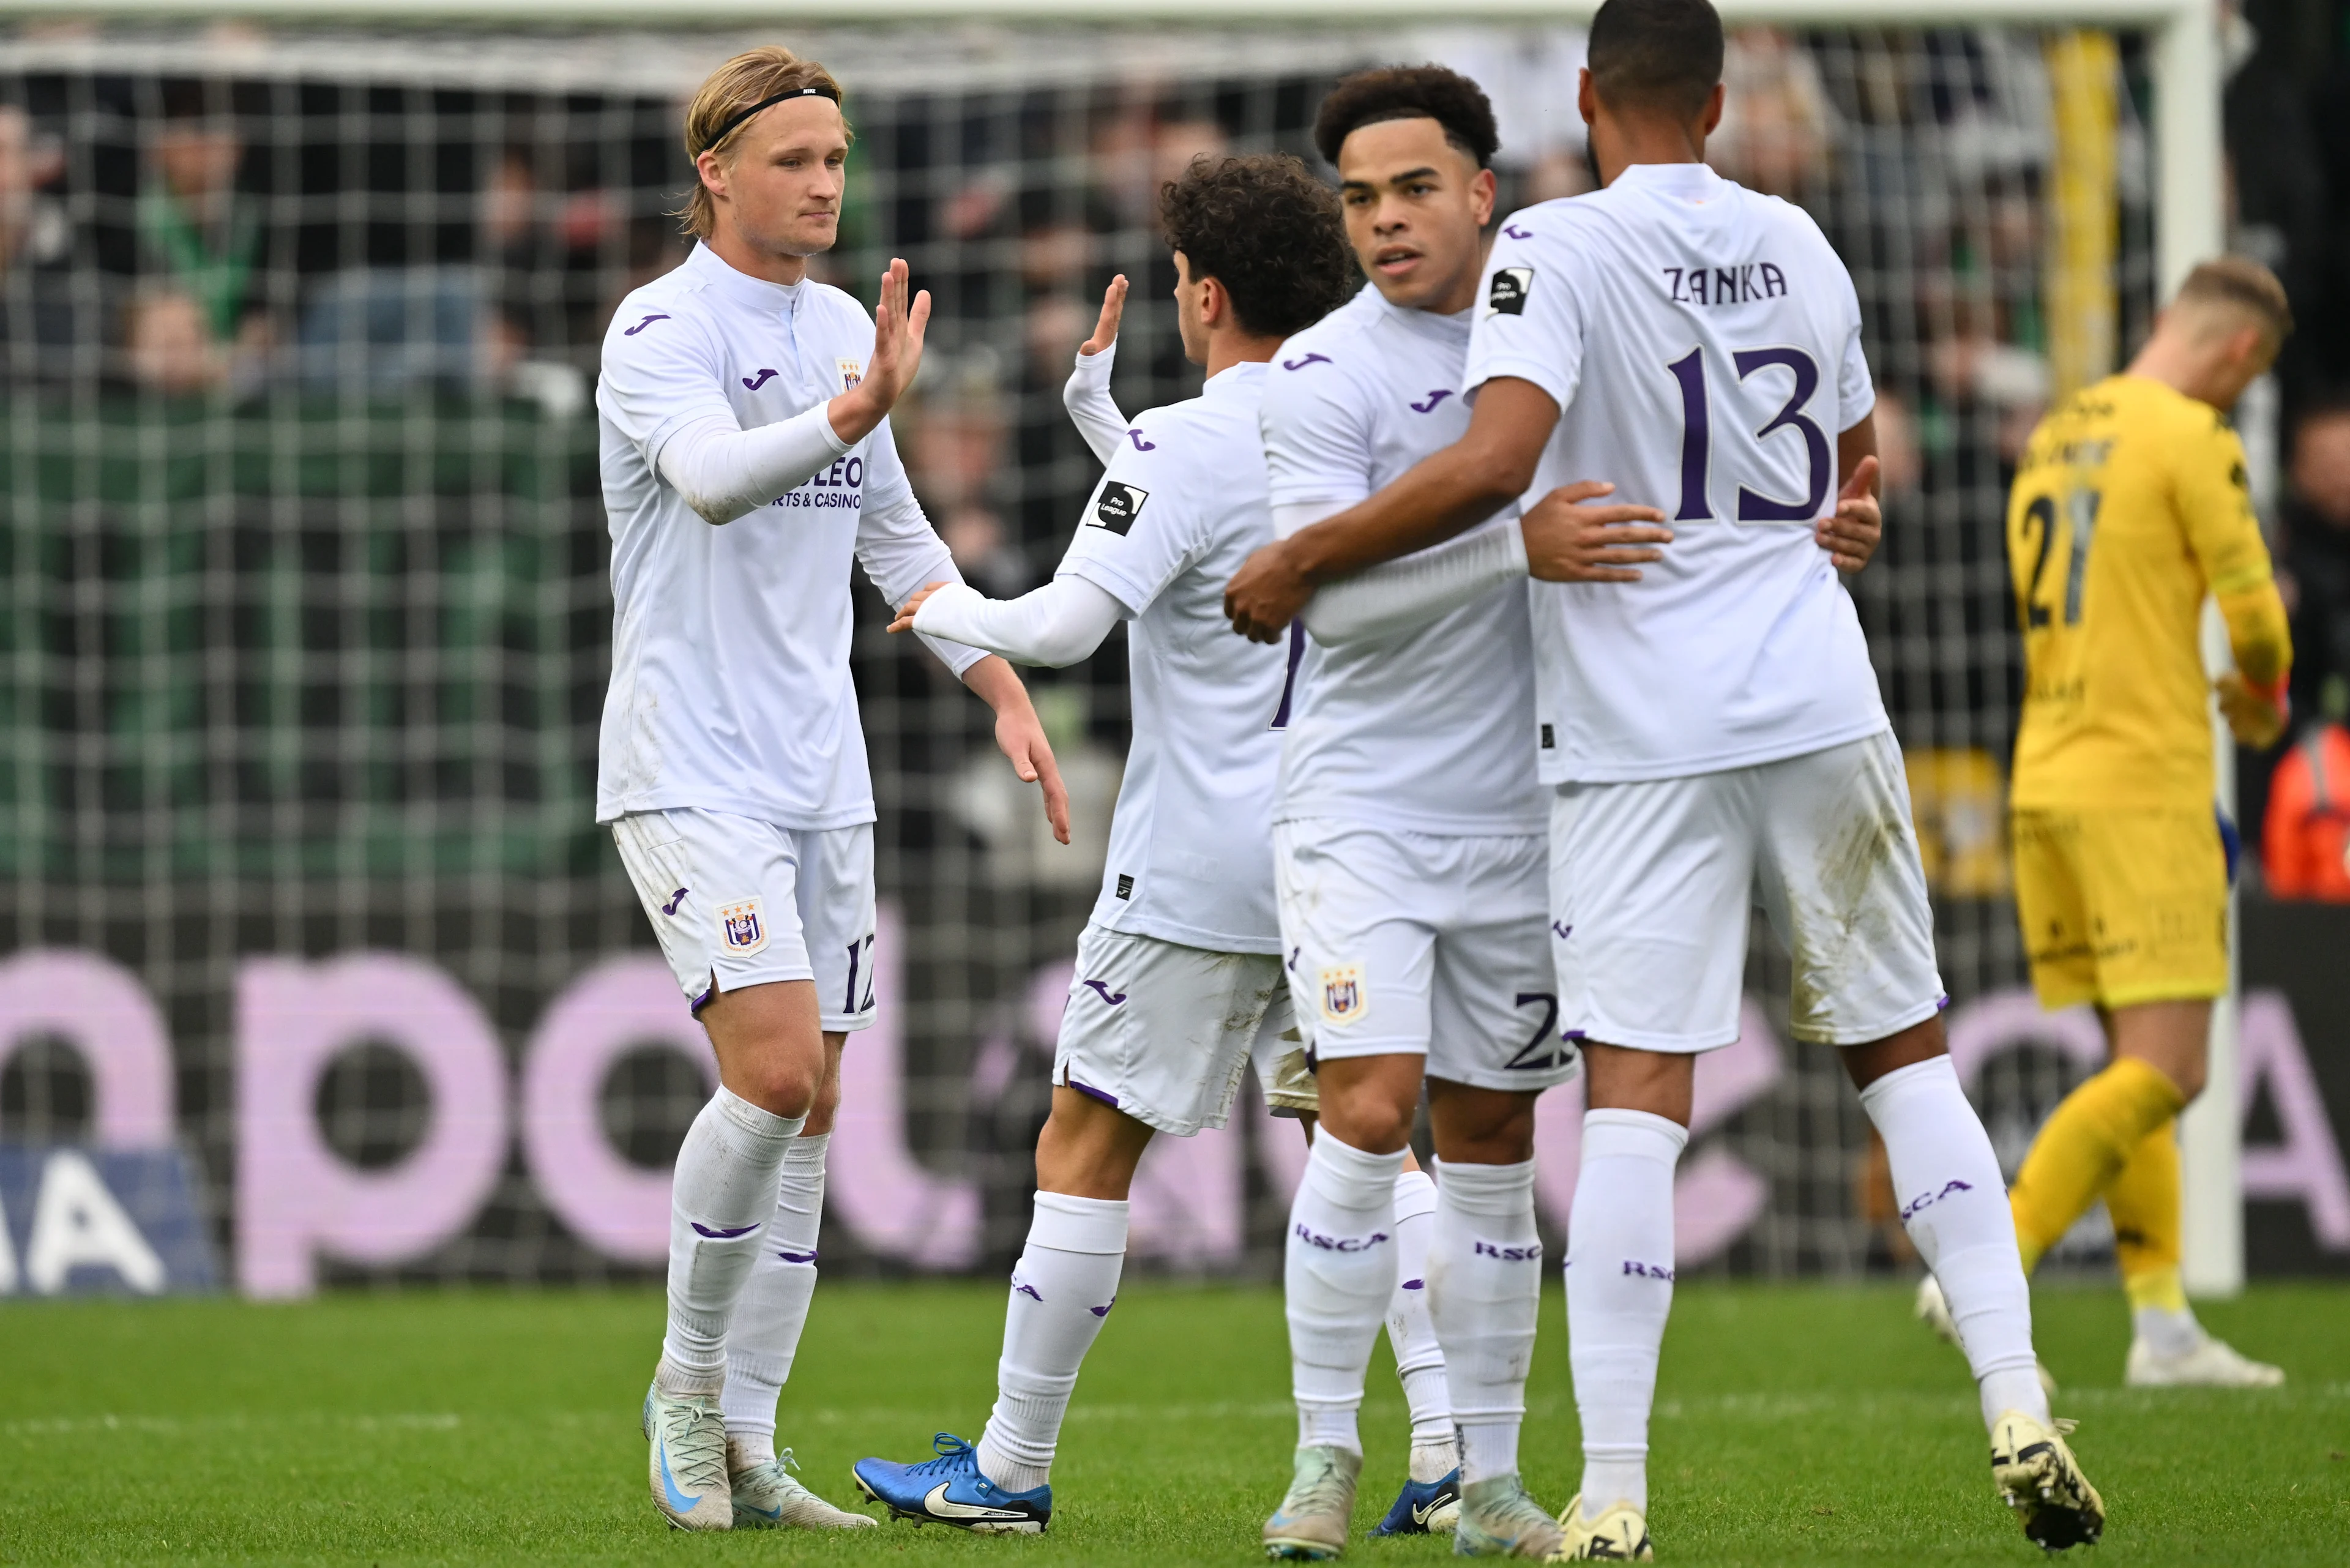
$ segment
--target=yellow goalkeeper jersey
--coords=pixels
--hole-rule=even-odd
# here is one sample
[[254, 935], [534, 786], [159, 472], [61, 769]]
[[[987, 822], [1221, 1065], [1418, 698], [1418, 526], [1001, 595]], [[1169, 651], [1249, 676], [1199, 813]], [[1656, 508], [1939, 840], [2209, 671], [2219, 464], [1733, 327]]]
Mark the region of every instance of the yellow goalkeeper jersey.
[[2019, 808], [2106, 806], [2209, 808], [2214, 794], [2212, 730], [2198, 628], [2206, 590], [2218, 597], [2243, 674], [2262, 687], [2282, 678], [2290, 662], [2289, 631], [2249, 494], [2243, 447], [2216, 410], [2153, 379], [2122, 374], [2078, 391], [2047, 415], [2032, 435], [2011, 493], [2007, 521], [2009, 560], [2024, 642], [2027, 685], [2017, 743], [2012, 801]]

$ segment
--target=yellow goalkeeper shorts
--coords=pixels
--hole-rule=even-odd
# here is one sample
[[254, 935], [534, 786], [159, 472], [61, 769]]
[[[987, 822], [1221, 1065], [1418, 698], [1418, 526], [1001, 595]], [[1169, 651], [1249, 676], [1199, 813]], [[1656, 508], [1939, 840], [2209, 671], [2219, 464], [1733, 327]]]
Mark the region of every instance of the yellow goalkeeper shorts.
[[2016, 900], [2034, 989], [2043, 1006], [2053, 1010], [2088, 1001], [2111, 1009], [2159, 1001], [2214, 998], [2228, 989], [2226, 857], [2212, 812], [2161, 809], [2052, 810], [2017, 808], [2012, 814]]

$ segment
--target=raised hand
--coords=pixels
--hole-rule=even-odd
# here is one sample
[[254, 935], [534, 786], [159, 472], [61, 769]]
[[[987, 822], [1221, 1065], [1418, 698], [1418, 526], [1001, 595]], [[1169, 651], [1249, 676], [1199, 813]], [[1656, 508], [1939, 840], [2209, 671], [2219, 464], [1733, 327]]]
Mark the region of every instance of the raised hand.
[[1090, 357], [1114, 346], [1120, 325], [1128, 286], [1128, 278], [1122, 274], [1114, 277], [1106, 289], [1100, 314], [1092, 334], [1079, 348], [1079, 354]]
[[928, 290], [911, 296], [908, 265], [902, 259], [893, 259], [882, 277], [880, 301], [875, 315], [875, 337], [872, 354], [858, 384], [829, 402], [827, 414], [837, 436], [852, 444], [871, 432], [912, 383], [919, 369], [931, 303]]
[[938, 590], [949, 585], [944, 581], [928, 583], [909, 598], [898, 610], [895, 617], [886, 628], [889, 633], [899, 633], [912, 629], [914, 619], [920, 608]]
[[1554, 490], [1523, 515], [1522, 525], [1531, 576], [1540, 580], [1561, 582], [1631, 582], [1640, 580], [1639, 564], [1662, 559], [1661, 546], [1674, 538], [1660, 510], [1641, 504], [1587, 505], [1582, 504], [1612, 493], [1616, 486], [1607, 482], [1586, 481]]
[[1835, 514], [1815, 524], [1815, 538], [1821, 548], [1828, 551], [1836, 568], [1850, 574], [1865, 568], [1882, 539], [1881, 508], [1875, 492], [1879, 461], [1872, 455], [1862, 458], [1838, 495]]

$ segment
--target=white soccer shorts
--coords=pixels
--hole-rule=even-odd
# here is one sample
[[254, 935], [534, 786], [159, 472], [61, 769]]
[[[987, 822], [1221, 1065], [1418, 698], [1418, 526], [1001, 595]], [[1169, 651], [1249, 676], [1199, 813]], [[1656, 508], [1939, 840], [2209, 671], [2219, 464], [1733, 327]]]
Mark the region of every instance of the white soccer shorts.
[[1936, 963], [1932, 922], [1899, 749], [1888, 732], [1807, 754], [1732, 770], [1662, 780], [1560, 785], [1554, 797], [1551, 868], [1554, 948], [1564, 1022], [1575, 1038], [1652, 1051], [1690, 1054], [1729, 1045], [1737, 1039], [1751, 911], [1758, 906], [1792, 954], [1792, 1033], [1803, 1041], [1848, 1046], [1881, 1040], [1929, 1018], [1947, 1002]]
[[1079, 937], [1076, 969], [1057, 1041], [1052, 1081], [1104, 1102], [1160, 1132], [1182, 1137], [1225, 1125], [1243, 1071], [1262, 1040], [1269, 1052], [1294, 1024], [1278, 955], [1217, 952], [1087, 924]]
[[619, 852], [678, 983], [697, 1011], [712, 993], [776, 981], [814, 981], [823, 1031], [840, 1032], [868, 1029], [874, 1020], [873, 966], [876, 913], [871, 825], [798, 831], [745, 816], [681, 808], [626, 815], [610, 825]]
[[1542, 836], [1437, 836], [1376, 828], [1339, 820], [1310, 819], [1276, 824], [1274, 844], [1279, 911], [1298, 1017], [1316, 1061], [1388, 1054], [1425, 1054], [1429, 1077], [1489, 1089], [1535, 1092], [1567, 1080], [1579, 1066], [1576, 1050], [1563, 1035], [1545, 934], [1544, 841]]

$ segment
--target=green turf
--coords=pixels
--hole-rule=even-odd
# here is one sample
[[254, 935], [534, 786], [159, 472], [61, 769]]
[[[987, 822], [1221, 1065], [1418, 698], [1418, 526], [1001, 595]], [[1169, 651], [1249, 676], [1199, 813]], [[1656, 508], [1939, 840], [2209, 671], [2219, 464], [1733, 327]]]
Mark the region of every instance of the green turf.
[[[1126, 1292], [1085, 1375], [1055, 1479], [1062, 1512], [1042, 1540], [983, 1539], [897, 1523], [856, 1538], [672, 1536], [650, 1509], [635, 1417], [660, 1327], [656, 1295], [546, 1293], [350, 1295], [286, 1308], [208, 1301], [0, 1307], [0, 1563], [174, 1559], [356, 1562], [902, 1560], [1243, 1563], [1285, 1476], [1292, 1427], [1279, 1299], [1268, 1291], [1135, 1287]], [[1954, 1353], [1920, 1337], [1896, 1290], [1700, 1285], [1679, 1291], [1654, 1437], [1652, 1524], [1666, 1563], [2024, 1563], [2035, 1555], [1991, 1497], [1974, 1400]], [[2114, 1511], [2097, 1563], [2344, 1563], [2350, 1552], [2350, 1292], [2272, 1285], [2206, 1314], [2215, 1328], [2288, 1366], [2293, 1384], [2275, 1392], [2125, 1392], [2116, 1386], [2126, 1330], [2116, 1293], [2043, 1290], [2038, 1302], [2043, 1352], [2067, 1386], [2058, 1407], [2083, 1419], [2077, 1448]], [[939, 1426], [976, 1436], [992, 1394], [1002, 1286], [826, 1287], [786, 1397], [785, 1433], [818, 1489], [846, 1502], [847, 1466], [863, 1454], [916, 1458]], [[1576, 1438], [1556, 1293], [1552, 1294], [1533, 1380], [1525, 1468], [1537, 1496], [1558, 1507], [1575, 1485]], [[1400, 1480], [1403, 1411], [1382, 1348], [1365, 1418], [1370, 1453], [1357, 1528], [1369, 1525]], [[1430, 1563], [1446, 1553], [1440, 1539], [1357, 1543], [1352, 1562]]]

